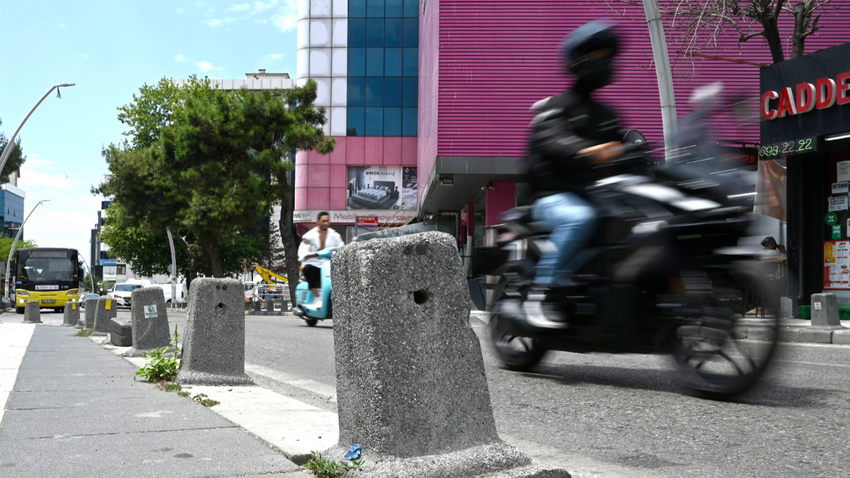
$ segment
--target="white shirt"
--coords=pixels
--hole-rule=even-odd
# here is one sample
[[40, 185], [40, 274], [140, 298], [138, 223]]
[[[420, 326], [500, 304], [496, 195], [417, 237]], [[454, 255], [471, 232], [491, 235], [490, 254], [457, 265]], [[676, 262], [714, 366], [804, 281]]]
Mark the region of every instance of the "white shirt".
[[[319, 268], [327, 259], [316, 257], [305, 259], [306, 256], [321, 250], [321, 239], [319, 233], [319, 228], [315, 227], [302, 236], [301, 243], [298, 250], [298, 257], [302, 264], [302, 266], [307, 265], [311, 265]], [[325, 240], [324, 248], [337, 247], [341, 247], [345, 245], [340, 235], [332, 228], [328, 228]]]

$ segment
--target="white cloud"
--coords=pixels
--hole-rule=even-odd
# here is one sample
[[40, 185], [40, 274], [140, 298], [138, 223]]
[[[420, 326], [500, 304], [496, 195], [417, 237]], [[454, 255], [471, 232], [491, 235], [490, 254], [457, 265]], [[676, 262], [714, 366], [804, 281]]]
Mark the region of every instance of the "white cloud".
[[180, 7], [179, 6], [176, 10], [177, 13], [181, 15], [186, 13], [186, 10], [184, 8]]
[[219, 26], [222, 24], [221, 20], [215, 19], [208, 19], [203, 21], [203, 23], [207, 24], [209, 26], [214, 27], [214, 28]]
[[221, 67], [216, 67], [214, 66], [210, 63], [206, 61], [201, 61], [197, 63], [196, 62], [196, 66], [204, 73], [211, 71], [221, 71], [224, 69]]
[[173, 59], [177, 62], [181, 62], [185, 60], [185, 59], [184, 55], [180, 54], [176, 54]]
[[85, 59], [89, 59], [90, 57], [90, 55], [88, 54], [82, 54], [82, 58]]
[[27, 223], [24, 233], [25, 238], [33, 240], [41, 247], [75, 247], [89, 262], [90, 248], [90, 231], [97, 221], [97, 212], [100, 208], [102, 198], [93, 196], [90, 192], [90, 186], [100, 183], [100, 175], [78, 170], [67, 164], [39, 157], [36, 153], [28, 153], [26, 162], [21, 169], [21, 177], [18, 181], [18, 187], [26, 191], [25, 214], [29, 214], [30, 210], [41, 200], [49, 199], [35, 211]]
[[65, 28], [66, 26], [66, 24], [64, 23], [60, 23], [59, 25], [58, 23], [58, 28]]
[[[283, 31], [294, 30], [297, 26], [297, 0], [269, 0], [264, 2], [260, 1], [247, 2], [234, 4], [225, 10], [233, 15], [222, 19], [208, 18], [213, 13], [208, 8], [206, 19], [202, 22], [212, 27], [217, 27], [225, 23], [235, 23], [243, 21], [249, 21], [259, 24], [268, 24], [269, 21]], [[204, 8], [207, 4], [197, 3], [198, 8]]]

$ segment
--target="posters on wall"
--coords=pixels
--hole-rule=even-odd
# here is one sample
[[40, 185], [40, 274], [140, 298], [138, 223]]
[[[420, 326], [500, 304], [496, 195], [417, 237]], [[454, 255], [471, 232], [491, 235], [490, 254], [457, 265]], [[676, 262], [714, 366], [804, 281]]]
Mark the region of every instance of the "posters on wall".
[[845, 196], [832, 196], [828, 198], [828, 212], [837, 211], [848, 210], [848, 196], [844, 195]]
[[850, 241], [824, 241], [824, 289], [846, 289], [850, 290]]
[[418, 207], [416, 201], [418, 195], [416, 169], [415, 167], [388, 166], [349, 166], [347, 172], [347, 186], [346, 207], [350, 210], [401, 210], [399, 209], [414, 210]]

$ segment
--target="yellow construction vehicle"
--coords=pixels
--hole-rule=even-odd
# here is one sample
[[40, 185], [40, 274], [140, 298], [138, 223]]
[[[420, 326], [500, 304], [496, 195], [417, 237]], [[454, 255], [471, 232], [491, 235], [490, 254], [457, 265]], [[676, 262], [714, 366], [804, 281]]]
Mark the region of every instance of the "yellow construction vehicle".
[[255, 284], [250, 290], [246, 289], [245, 298], [246, 301], [267, 300], [281, 300], [288, 297], [288, 278], [255, 264], [253, 268], [265, 282], [261, 284]]
[[288, 279], [268, 269], [266, 269], [258, 265], [254, 265], [254, 268], [259, 275], [263, 278], [263, 280], [269, 284], [284, 283], [288, 283]]

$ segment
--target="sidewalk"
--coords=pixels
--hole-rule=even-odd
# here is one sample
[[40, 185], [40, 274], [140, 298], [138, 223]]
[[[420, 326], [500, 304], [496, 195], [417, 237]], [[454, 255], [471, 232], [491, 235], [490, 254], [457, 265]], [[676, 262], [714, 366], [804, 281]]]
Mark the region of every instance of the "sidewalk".
[[151, 384], [133, 380], [137, 367], [87, 338], [73, 337], [74, 328], [16, 323], [7, 313], [0, 328], [0, 395], [5, 411], [0, 428], [0, 477], [137, 477], [160, 476], [203, 477], [248, 476], [275, 473], [309, 477], [277, 450], [245, 432], [215, 412], [187, 398], [158, 390]]

